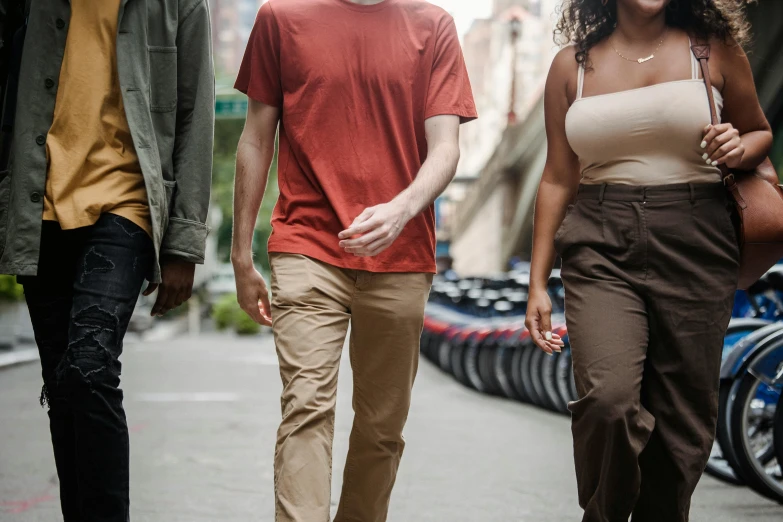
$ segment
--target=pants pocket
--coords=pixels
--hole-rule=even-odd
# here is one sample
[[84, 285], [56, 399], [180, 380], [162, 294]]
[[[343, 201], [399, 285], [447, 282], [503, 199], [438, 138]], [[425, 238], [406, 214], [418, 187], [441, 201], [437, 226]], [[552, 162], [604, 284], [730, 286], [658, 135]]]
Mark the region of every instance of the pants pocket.
[[604, 237], [605, 233], [604, 228], [605, 217], [602, 206], [597, 200], [583, 199], [570, 206], [568, 211], [555, 237], [555, 250], [562, 257], [575, 247], [588, 245], [594, 247], [603, 246], [605, 242]]
[[570, 217], [573, 212], [575, 205], [572, 204], [567, 207], [566, 213], [562, 222], [555, 234], [554, 239], [554, 245], [555, 249], [558, 254], [562, 254], [562, 239], [565, 233], [565, 230], [568, 223]]
[[740, 216], [735, 203], [729, 198], [725, 206], [726, 206], [725, 219], [727, 232], [730, 236], [730, 238], [736, 242], [738, 249], [739, 247], [741, 234], [740, 233], [742, 224]]
[[314, 292], [314, 286], [311, 280], [312, 271], [315, 267], [309, 259], [302, 255], [270, 253], [271, 275], [270, 288], [272, 296], [272, 305], [273, 309], [289, 308], [299, 306], [313, 305], [313, 299], [318, 300], [318, 292]]

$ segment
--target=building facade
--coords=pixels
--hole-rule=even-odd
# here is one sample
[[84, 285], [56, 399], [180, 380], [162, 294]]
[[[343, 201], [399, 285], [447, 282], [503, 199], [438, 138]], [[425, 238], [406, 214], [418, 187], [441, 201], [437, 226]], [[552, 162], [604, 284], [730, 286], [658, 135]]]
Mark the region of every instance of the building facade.
[[217, 74], [229, 76], [233, 79], [239, 69], [246, 45], [253, 27], [258, 10], [265, 0], [209, 0], [211, 16], [214, 60]]
[[[440, 208], [444, 215], [438, 232], [440, 241], [449, 243], [455, 269], [462, 274], [484, 274], [503, 270], [505, 266], [503, 243], [507, 229], [514, 216], [515, 197], [520, 188], [513, 176], [485, 176], [487, 168], [498, 163], [492, 161], [504, 139], [516, 134], [537, 108], [542, 97], [546, 76], [552, 60], [559, 49], [552, 36], [556, 20], [555, 9], [559, 0], [494, 0], [492, 18], [476, 21], [463, 39], [464, 54], [480, 118], [461, 128], [460, 141], [462, 157], [455, 181], [444, 194]], [[483, 195], [477, 202], [472, 194], [477, 190]]]

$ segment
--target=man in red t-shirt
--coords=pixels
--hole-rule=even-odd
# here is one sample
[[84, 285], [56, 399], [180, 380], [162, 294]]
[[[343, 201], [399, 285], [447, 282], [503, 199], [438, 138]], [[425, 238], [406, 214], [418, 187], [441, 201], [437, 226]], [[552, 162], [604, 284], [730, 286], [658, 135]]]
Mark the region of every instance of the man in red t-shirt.
[[[329, 519], [332, 445], [338, 366], [349, 323], [351, 327], [350, 354], [354, 375], [354, 419], [337, 521], [384, 522], [404, 444], [403, 433], [416, 371], [424, 308], [435, 269], [435, 230], [433, 201], [452, 180], [457, 165], [459, 124], [477, 117], [454, 22], [446, 12], [422, 0], [270, 0], [260, 8], [235, 87], [250, 97], [247, 122], [238, 147], [232, 256], [240, 306], [259, 323], [273, 326], [283, 383], [282, 416], [275, 457], [276, 521], [321, 521]], [[273, 232], [268, 244], [272, 271], [272, 302], [251, 257], [252, 235], [272, 160], [279, 123], [279, 199], [272, 218]]]

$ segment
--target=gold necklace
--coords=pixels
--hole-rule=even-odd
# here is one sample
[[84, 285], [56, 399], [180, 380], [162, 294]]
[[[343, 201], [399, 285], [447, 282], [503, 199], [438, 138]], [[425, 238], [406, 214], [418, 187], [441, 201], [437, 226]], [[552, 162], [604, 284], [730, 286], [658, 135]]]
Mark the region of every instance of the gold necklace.
[[623, 59], [630, 62], [635, 62], [639, 64], [642, 64], [655, 58], [655, 55], [661, 47], [664, 42], [668, 33], [668, 29], [664, 34], [661, 40], [658, 45], [653, 52], [653, 53], [646, 57], [642, 58], [632, 59], [628, 58], [618, 51], [610, 41], [610, 45], [617, 55]]

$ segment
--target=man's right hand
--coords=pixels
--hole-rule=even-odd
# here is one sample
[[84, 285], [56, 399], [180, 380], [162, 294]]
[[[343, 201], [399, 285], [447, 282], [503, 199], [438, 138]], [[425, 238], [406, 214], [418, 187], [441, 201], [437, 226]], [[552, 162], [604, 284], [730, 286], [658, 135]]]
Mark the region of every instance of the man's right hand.
[[528, 329], [535, 344], [545, 352], [551, 355], [555, 351], [560, 352], [564, 344], [559, 335], [552, 332], [551, 321], [551, 312], [552, 308], [550, 296], [544, 291], [534, 291], [530, 291], [525, 324]]
[[260, 273], [252, 265], [251, 267], [242, 269], [234, 268], [237, 291], [237, 300], [242, 310], [246, 313], [257, 323], [263, 326], [272, 326], [271, 307], [267, 285]]

